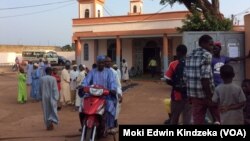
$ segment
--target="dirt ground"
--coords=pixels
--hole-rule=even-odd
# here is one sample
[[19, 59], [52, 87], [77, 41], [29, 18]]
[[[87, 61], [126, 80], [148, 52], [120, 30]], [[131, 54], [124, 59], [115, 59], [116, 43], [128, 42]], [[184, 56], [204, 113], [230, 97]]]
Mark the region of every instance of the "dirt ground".
[[[59, 116], [59, 123], [53, 131], [46, 131], [43, 121], [43, 115], [42, 111], [41, 102], [33, 103], [29, 101], [25, 104], [17, 104], [17, 75], [14, 73], [6, 74], [0, 73], [0, 140], [7, 141], [80, 141], [80, 133], [78, 130], [80, 127], [78, 116], [78, 112], [74, 112], [72, 107], [65, 107], [60, 111], [58, 112]], [[124, 93], [122, 107], [119, 119], [119, 124], [162, 124], [167, 117], [167, 113], [163, 102], [164, 98], [169, 97], [169, 92], [170, 88], [164, 82], [156, 81], [137, 81], [133, 80], [129, 83], [138, 83], [138, 85], [132, 88], [127, 89]], [[100, 140], [102, 141], [111, 141], [114, 139], [111, 137], [106, 138]], [[120, 137], [116, 136], [117, 140]]]

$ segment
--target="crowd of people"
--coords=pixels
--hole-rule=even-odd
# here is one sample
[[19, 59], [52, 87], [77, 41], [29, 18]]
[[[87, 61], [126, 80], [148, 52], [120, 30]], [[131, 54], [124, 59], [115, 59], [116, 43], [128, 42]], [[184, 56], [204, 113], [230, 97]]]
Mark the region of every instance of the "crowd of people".
[[188, 56], [187, 54], [187, 47], [184, 45], [180, 45], [176, 48], [177, 60], [171, 62], [165, 74], [166, 79], [168, 84], [172, 86], [171, 99], [171, 108], [170, 119], [165, 122], [165, 124], [178, 124], [181, 113], [183, 114], [183, 124], [205, 124], [209, 121], [213, 124], [223, 124], [221, 125], [230, 124], [249, 124], [250, 114], [249, 100], [250, 100], [249, 90], [250, 90], [249, 84], [249, 79], [244, 80], [241, 87], [233, 83], [233, 79], [235, 75], [233, 67], [227, 63], [231, 61], [238, 61], [250, 58], [250, 53], [245, 57], [230, 58], [225, 56], [220, 55], [221, 47], [221, 43], [217, 42], [214, 43], [212, 37], [208, 35], [204, 35], [199, 38], [199, 47], [194, 49]]
[[72, 106], [74, 111], [79, 111], [79, 115], [81, 124], [82, 124], [82, 106], [83, 108], [82, 100], [85, 96], [79, 95], [79, 87], [89, 86], [93, 84], [101, 85], [110, 90], [111, 94], [106, 97], [106, 106], [105, 110], [107, 117], [107, 127], [109, 128], [108, 132], [116, 132], [116, 128], [118, 125], [117, 120], [120, 109], [120, 105], [122, 100], [122, 93], [121, 80], [122, 76], [120, 71], [116, 64], [113, 64], [110, 57], [100, 55], [97, 58], [97, 62], [93, 64], [92, 68], [93, 69], [89, 71], [87, 67], [81, 64], [78, 67], [75, 63], [74, 65], [66, 64], [61, 71], [56, 67], [51, 67], [46, 61], [40, 60], [39, 64], [30, 62], [30, 60], [26, 66], [26, 74], [23, 67], [19, 67], [18, 80], [18, 103], [23, 104], [27, 102], [28, 94], [30, 97], [32, 102], [37, 102], [41, 101], [43, 109], [45, 126], [47, 130], [53, 130], [54, 124], [58, 124], [58, 116], [57, 111], [59, 111], [65, 106]]
[[[233, 79], [235, 75], [233, 67], [228, 64], [231, 61], [238, 61], [250, 58], [250, 54], [245, 57], [230, 58], [219, 54], [222, 48], [221, 43], [217, 42], [214, 43], [212, 37], [208, 35], [204, 35], [199, 38], [199, 47], [194, 49], [188, 56], [186, 45], [179, 45], [176, 49], [177, 59], [170, 63], [165, 75], [168, 84], [172, 86], [171, 99], [171, 111], [168, 124], [179, 124], [179, 118], [182, 113], [183, 119], [183, 124], [205, 124], [208, 118], [214, 124], [250, 124], [250, 79], [245, 79], [242, 83], [241, 88], [233, 83]], [[45, 125], [47, 130], [53, 130], [54, 124], [58, 124], [58, 118], [57, 111], [62, 109], [65, 106], [73, 106], [73, 111], [79, 111], [79, 117], [81, 125], [83, 116], [82, 109], [82, 100], [85, 96], [80, 94], [78, 88], [89, 86], [94, 84], [103, 86], [110, 91], [110, 95], [106, 96], [106, 106], [105, 110], [106, 118], [106, 124], [110, 132], [114, 132], [118, 124], [117, 120], [120, 110], [120, 105], [122, 101], [122, 90], [121, 81], [125, 82], [129, 79], [128, 74], [128, 67], [125, 59], [122, 60], [122, 73], [119, 69], [116, 64], [113, 64], [111, 58], [106, 56], [101, 55], [96, 58], [97, 62], [92, 66], [93, 68], [89, 71], [85, 65], [81, 64], [79, 66], [67, 64], [62, 70], [58, 70], [56, 67], [52, 68], [48, 62], [42, 60], [38, 63], [33, 63], [29, 61], [26, 67], [26, 74], [23, 67], [19, 67], [18, 80], [18, 96], [17, 101], [22, 104], [26, 103], [28, 94], [31, 98], [31, 102], [37, 102], [42, 101]], [[154, 60], [149, 63], [150, 68], [157, 66]], [[154, 70], [152, 70], [152, 78], [154, 75]]]

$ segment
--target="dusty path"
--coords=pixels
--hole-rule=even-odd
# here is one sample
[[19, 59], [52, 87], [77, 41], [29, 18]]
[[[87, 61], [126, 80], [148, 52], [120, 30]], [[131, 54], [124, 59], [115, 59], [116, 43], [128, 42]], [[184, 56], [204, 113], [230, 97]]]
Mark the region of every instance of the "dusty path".
[[[78, 113], [72, 111], [73, 107], [66, 107], [62, 109], [59, 113], [59, 117], [60, 121], [59, 125], [52, 131], [46, 131], [44, 126], [43, 119], [42, 111], [40, 102], [34, 103], [29, 102], [25, 104], [18, 104], [16, 98], [17, 100], [17, 81], [16, 74], [0, 74], [0, 140], [9, 141], [7, 140], [14, 141], [80, 141], [80, 133], [78, 132], [79, 126]], [[119, 120], [120, 124], [162, 124], [165, 119], [167, 115], [163, 101], [163, 99], [169, 95], [169, 87], [162, 82], [155, 81], [151, 82], [139, 81], [131, 81], [134, 83], [138, 83], [138, 85], [132, 88], [127, 89], [124, 95], [122, 107]], [[101, 141], [110, 141], [114, 140], [110, 137], [106, 138]]]

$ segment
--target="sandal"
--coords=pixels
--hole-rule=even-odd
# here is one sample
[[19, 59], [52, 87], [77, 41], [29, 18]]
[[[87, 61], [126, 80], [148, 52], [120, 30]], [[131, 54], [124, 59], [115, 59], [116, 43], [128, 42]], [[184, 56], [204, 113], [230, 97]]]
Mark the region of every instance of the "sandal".
[[54, 129], [53, 123], [51, 121], [49, 125], [47, 128], [48, 132], [49, 131]]

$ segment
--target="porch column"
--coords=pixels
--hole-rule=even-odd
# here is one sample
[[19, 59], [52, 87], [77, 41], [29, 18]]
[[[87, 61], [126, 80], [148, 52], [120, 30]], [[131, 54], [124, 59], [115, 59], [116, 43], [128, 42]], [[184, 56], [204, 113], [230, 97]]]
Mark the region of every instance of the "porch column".
[[120, 55], [121, 51], [121, 44], [120, 37], [118, 36], [116, 36], [116, 63], [118, 67], [119, 68], [120, 68], [120, 64], [121, 60], [120, 61], [121, 53]]
[[[250, 34], [250, 14], [244, 16], [244, 20], [245, 26], [244, 25], [245, 31], [245, 54], [248, 55], [250, 48], [250, 40], [249, 42]], [[248, 59], [246, 59], [245, 62], [245, 75], [246, 79], [250, 79], [250, 60]]]
[[76, 52], [75, 57], [76, 55], [75, 61], [76, 59], [76, 64], [78, 65], [82, 63], [81, 61], [81, 57], [82, 47], [80, 46], [82, 46], [80, 38], [78, 37], [76, 41]]
[[168, 41], [167, 34], [164, 34], [163, 37], [163, 60], [164, 74], [167, 69], [168, 67]]
[[96, 58], [98, 55], [98, 48], [99, 44], [98, 46], [98, 40], [96, 38], [94, 41], [94, 62], [98, 61], [96, 59]]

